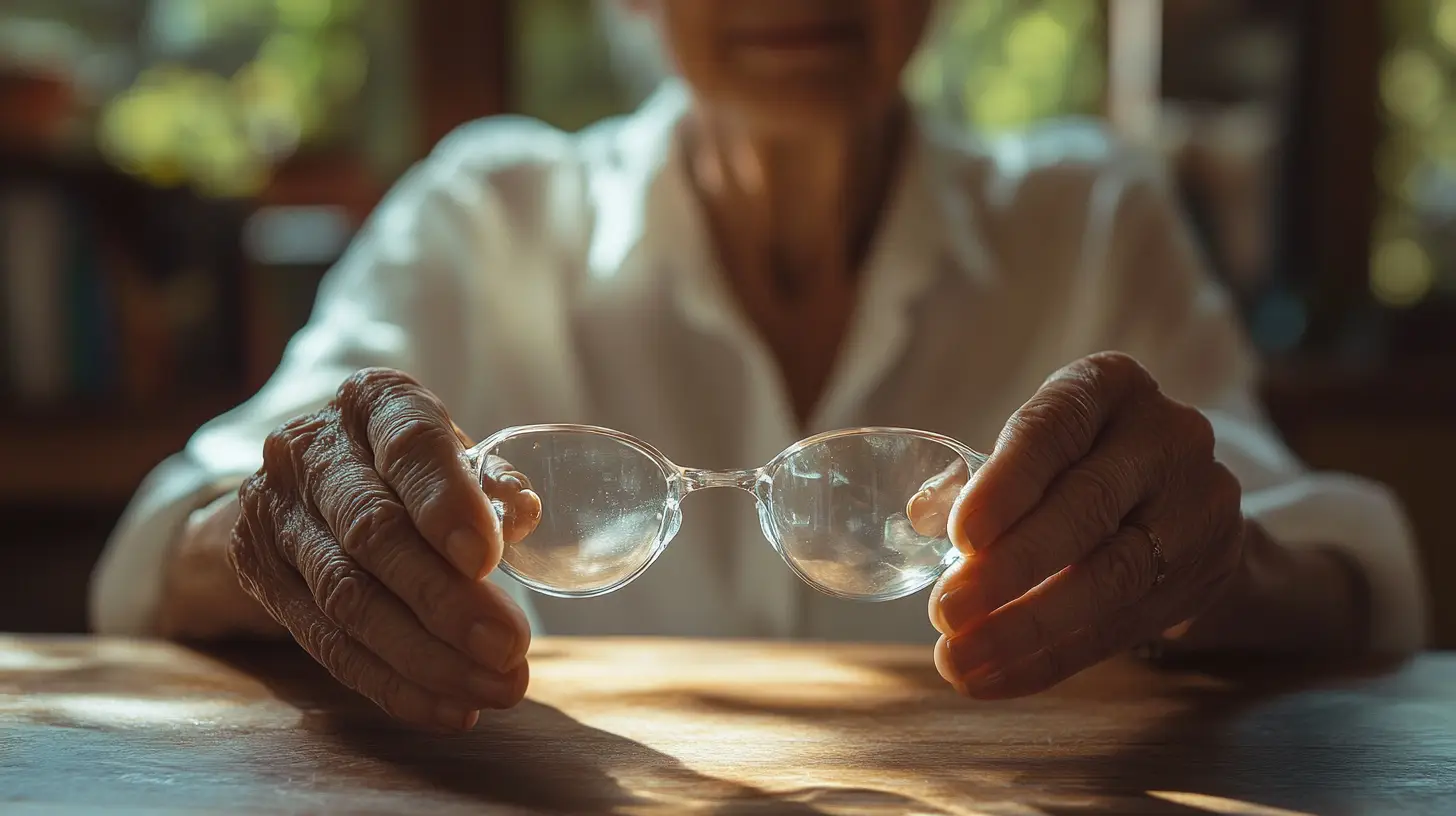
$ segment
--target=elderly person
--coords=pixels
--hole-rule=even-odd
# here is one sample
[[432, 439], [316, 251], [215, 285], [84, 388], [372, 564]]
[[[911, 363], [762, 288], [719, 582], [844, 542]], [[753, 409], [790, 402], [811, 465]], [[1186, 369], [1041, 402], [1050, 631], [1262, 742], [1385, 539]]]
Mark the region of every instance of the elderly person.
[[[93, 620], [98, 631], [197, 639], [247, 635], [291, 636], [338, 679], [406, 722], [470, 728], [481, 709], [514, 705], [526, 692], [531, 634], [621, 634], [932, 641], [939, 670], [960, 693], [987, 699], [1035, 693], [1116, 653], [1155, 641], [1180, 650], [1339, 654], [1414, 651], [1424, 642], [1423, 590], [1407, 526], [1388, 490], [1352, 477], [1307, 472], [1264, 421], [1253, 394], [1255, 363], [1224, 293], [1211, 280], [1158, 175], [1091, 126], [1053, 126], [989, 145], [937, 128], [908, 108], [899, 79], [925, 28], [931, 0], [644, 0], [631, 5], [654, 24], [679, 74], [637, 112], [572, 135], [518, 117], [481, 121], [458, 130], [397, 185], [321, 289], [316, 310], [268, 384], [248, 402], [210, 423], [148, 479], [112, 539], [94, 581]], [[940, 505], [947, 535], [964, 554], [925, 596], [875, 604], [846, 603], [799, 584], [760, 539], [753, 514], [707, 502], [684, 519], [683, 542], [622, 591], [589, 601], [533, 594], [496, 570], [507, 545], [525, 538], [550, 487], [493, 459], [479, 478], [463, 460], [464, 438], [523, 423], [587, 422], [637, 435], [681, 461], [744, 468], [822, 429], [883, 425], [933, 430], [990, 452], [989, 461]]]

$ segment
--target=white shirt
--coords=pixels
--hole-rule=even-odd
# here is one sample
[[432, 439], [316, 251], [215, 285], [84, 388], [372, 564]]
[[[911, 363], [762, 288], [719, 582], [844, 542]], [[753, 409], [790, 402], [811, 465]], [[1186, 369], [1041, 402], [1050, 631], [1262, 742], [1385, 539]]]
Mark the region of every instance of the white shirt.
[[[1306, 472], [1262, 418], [1252, 393], [1256, 367], [1227, 297], [1210, 279], [1158, 173], [1087, 124], [1062, 124], [989, 145], [920, 123], [866, 268], [854, 320], [825, 394], [808, 427], [798, 427], [777, 366], [720, 277], [672, 135], [689, 102], [682, 86], [671, 83], [636, 113], [572, 135], [520, 118], [492, 118], [461, 128], [400, 181], [321, 288], [315, 312], [266, 386], [248, 402], [208, 424], [148, 478], [115, 533], [92, 581], [92, 621], [101, 633], [146, 633], [153, 623], [166, 554], [187, 514], [259, 467], [263, 437], [284, 420], [322, 407], [345, 377], [366, 365], [405, 369], [441, 397], [461, 427], [477, 439], [506, 426], [547, 422], [590, 422], [638, 435], [686, 467], [753, 468], [811, 432], [860, 425], [908, 426], [937, 431], [988, 451], [1005, 421], [1055, 369], [1087, 354], [1116, 348], [1141, 360], [1171, 396], [1204, 409], [1216, 427], [1219, 456], [1242, 481], [1245, 511], [1288, 547], [1337, 545], [1364, 566], [1374, 591], [1376, 647], [1405, 652], [1425, 643], [1425, 598], [1408, 527], [1390, 491], [1354, 477]], [[512, 585], [538, 633], [736, 636], [931, 641], [924, 596], [876, 605], [831, 599], [800, 583], [761, 537], [751, 498], [735, 491], [709, 491], [687, 500], [682, 530], [665, 554], [636, 582], [602, 599], [546, 598]]]

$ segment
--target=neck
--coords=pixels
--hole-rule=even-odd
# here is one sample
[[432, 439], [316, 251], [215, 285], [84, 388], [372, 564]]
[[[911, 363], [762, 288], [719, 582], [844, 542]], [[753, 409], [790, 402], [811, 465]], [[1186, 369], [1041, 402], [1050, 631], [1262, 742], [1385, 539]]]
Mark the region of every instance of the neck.
[[730, 270], [761, 270], [796, 289], [813, 288], [795, 285], [813, 281], [789, 280], [824, 275], [852, 275], [862, 263], [887, 195], [896, 166], [906, 118], [902, 105], [873, 118], [790, 132], [758, 129], [698, 108], [684, 123], [683, 138], [694, 184], [706, 210]]

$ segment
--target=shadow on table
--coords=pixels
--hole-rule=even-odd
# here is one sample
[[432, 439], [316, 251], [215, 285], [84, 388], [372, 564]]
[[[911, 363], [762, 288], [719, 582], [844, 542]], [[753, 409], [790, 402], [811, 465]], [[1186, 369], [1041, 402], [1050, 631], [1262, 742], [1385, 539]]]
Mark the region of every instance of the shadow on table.
[[696, 772], [677, 759], [622, 736], [585, 725], [553, 707], [529, 700], [507, 712], [483, 712], [480, 724], [470, 734], [444, 735], [410, 730], [391, 723], [368, 701], [343, 689], [318, 666], [291, 653], [249, 651], [238, 655], [223, 651], [210, 655], [256, 678], [281, 699], [305, 712], [302, 728], [332, 738], [347, 754], [380, 760], [433, 788], [499, 806], [513, 806], [540, 812], [610, 812], [630, 807], [633, 813], [690, 811], [715, 814], [821, 814], [823, 807], [851, 808], [860, 813], [941, 813], [930, 806], [890, 792], [846, 787], [814, 787], [785, 792], [771, 792]]
[[[1221, 664], [1181, 666], [1225, 683], [1219, 686], [1198, 684], [1170, 695], [1184, 705], [1181, 711], [1146, 728], [1109, 757], [1082, 764], [1104, 795], [1144, 798], [1146, 812], [1214, 812], [1268, 816], [1290, 816], [1307, 813], [1448, 813], [1451, 797], [1456, 796], [1456, 745], [1448, 735], [1441, 745], [1409, 742], [1409, 735], [1425, 730], [1433, 734], [1456, 734], [1456, 713], [1443, 706], [1424, 705], [1413, 681], [1392, 674], [1404, 664], [1395, 660], [1351, 668], [1289, 663], [1260, 665], [1236, 660]], [[1355, 690], [1354, 681], [1381, 682], [1384, 677], [1392, 684], [1374, 692]]]
[[[1403, 800], [1409, 806], [1456, 794], [1456, 741], [1448, 737], [1433, 757], [1430, 746], [1390, 745], [1391, 736], [1411, 732], [1411, 717], [1425, 717], [1432, 733], [1456, 733], [1456, 710], [1413, 712], [1405, 698], [1350, 694], [1345, 682], [1388, 677], [1400, 662], [1377, 663], [1359, 668], [1229, 661], [1217, 664], [1168, 666], [1169, 674], [1134, 667], [1106, 681], [1017, 701], [979, 703], [962, 700], [949, 692], [933, 668], [906, 664], [867, 666], [902, 682], [900, 699], [887, 704], [846, 700], [805, 703], [760, 700], [749, 696], [680, 692], [671, 700], [675, 706], [712, 713], [795, 719], [821, 726], [838, 726], [872, 741], [876, 722], [934, 723], [953, 716], [970, 718], [963, 731], [894, 739], [856, 755], [867, 772], [882, 767], [921, 767], [969, 803], [996, 795], [995, 779], [1015, 779], [1015, 797], [1045, 816], [1109, 812], [1133, 814], [1218, 812], [1274, 816], [1350, 811], [1351, 799], [1373, 805]], [[1176, 712], [1112, 735], [1096, 705], [1127, 706], [1141, 693], [1179, 706]], [[1065, 734], [1049, 738], [1043, 733], [1062, 696], [1069, 700]], [[1081, 799], [1077, 806], [1046, 803]]]

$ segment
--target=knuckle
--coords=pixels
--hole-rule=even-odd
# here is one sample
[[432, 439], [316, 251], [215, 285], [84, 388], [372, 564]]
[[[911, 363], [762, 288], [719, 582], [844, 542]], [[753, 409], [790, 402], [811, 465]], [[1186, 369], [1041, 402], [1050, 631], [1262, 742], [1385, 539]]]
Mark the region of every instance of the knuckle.
[[355, 568], [340, 559], [322, 568], [315, 595], [316, 603], [328, 618], [347, 628], [357, 627], [366, 617], [369, 603], [369, 590], [368, 579]]
[[1066, 474], [1069, 498], [1062, 503], [1067, 514], [1075, 512], [1081, 523], [1091, 528], [1099, 538], [1112, 534], [1119, 526], [1125, 510], [1122, 497], [1129, 492], [1126, 488], [1129, 476], [1121, 462], [1104, 462], [1078, 467]]
[[429, 586], [424, 579], [404, 581], [403, 598], [407, 605], [426, 628], [433, 631], [442, 631], [448, 628], [443, 624], [464, 618], [460, 610], [452, 592], [441, 591], [437, 588]]
[[263, 471], [285, 481], [287, 485], [295, 485], [306, 471], [306, 456], [329, 420], [329, 412], [322, 411], [290, 420], [268, 434], [263, 443]]
[[1174, 407], [1170, 424], [1183, 446], [1201, 461], [1213, 459], [1216, 441], [1212, 423], [1203, 413], [1192, 407], [1174, 402]]
[[1026, 455], [1033, 458], [1045, 456], [1065, 463], [1079, 459], [1087, 442], [1096, 436], [1098, 429], [1098, 413], [1092, 397], [1084, 388], [1073, 386], [1040, 393], [1025, 404], [1007, 424], [1005, 436], [1027, 440], [1034, 440], [1036, 444], [1027, 446]]
[[271, 503], [265, 477], [260, 472], [247, 479], [239, 489], [239, 512], [227, 544], [227, 556], [235, 572], [241, 575], [255, 576], [261, 572], [261, 551], [270, 547], [274, 536], [272, 521], [273, 515], [269, 510]]
[[374, 452], [379, 473], [392, 483], [398, 480], [420, 480], [439, 468], [430, 454], [452, 449], [458, 442], [449, 426], [423, 412], [413, 412], [392, 423], [388, 433], [379, 442]]
[[1143, 394], [1159, 391], [1158, 384], [1151, 374], [1137, 359], [1126, 353], [1119, 351], [1105, 351], [1090, 355], [1085, 359], [1095, 375], [1111, 384], [1115, 389], [1126, 393]]
[[1145, 551], [1137, 544], [1130, 546], [1109, 547], [1101, 569], [1092, 571], [1090, 577], [1093, 587], [1093, 596], [1100, 609], [1116, 609], [1140, 597], [1151, 587], [1153, 570], [1151, 550]]
[[379, 569], [387, 569], [399, 545], [410, 537], [413, 527], [405, 508], [397, 501], [373, 491], [359, 491], [349, 500], [350, 506], [345, 508], [346, 523], [339, 543], [346, 553]]
[[346, 638], [340, 630], [321, 623], [316, 623], [309, 626], [305, 633], [305, 646], [315, 655], [319, 662], [327, 667], [343, 680], [347, 682], [353, 680], [352, 667]]
[[378, 367], [371, 367], [358, 370], [343, 380], [336, 392], [336, 401], [341, 408], [367, 412], [370, 407], [384, 395], [399, 388], [415, 386], [417, 382], [408, 375], [398, 370]]
[[357, 439], [366, 439], [371, 420], [378, 411], [391, 409], [394, 404], [407, 404], [412, 401], [432, 397], [415, 379], [403, 372], [394, 369], [380, 368], [365, 368], [346, 378], [339, 388], [334, 402], [342, 423]]

